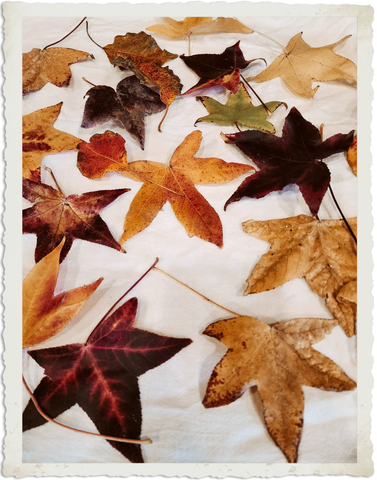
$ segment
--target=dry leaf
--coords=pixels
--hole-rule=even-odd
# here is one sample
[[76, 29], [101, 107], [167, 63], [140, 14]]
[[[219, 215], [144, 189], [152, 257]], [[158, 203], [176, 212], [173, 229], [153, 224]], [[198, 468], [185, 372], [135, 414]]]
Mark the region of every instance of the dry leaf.
[[186, 35], [191, 34], [192, 28], [205, 23], [211, 22], [212, 17], [187, 17], [181, 21], [177, 21], [169, 17], [163, 17], [164, 24], [157, 24], [145, 29], [169, 38], [177, 38]]
[[252, 317], [241, 316], [211, 324], [203, 333], [219, 340], [228, 347], [228, 351], [212, 372], [202, 404], [207, 408], [224, 406], [231, 403], [243, 395], [251, 386], [256, 385], [263, 407], [263, 414], [267, 430], [276, 444], [282, 451], [290, 463], [297, 462], [298, 451], [303, 425], [304, 396], [302, 385], [333, 391], [353, 390], [357, 385], [330, 359], [310, 346], [320, 341], [338, 324], [335, 320], [300, 318], [270, 326]]
[[54, 47], [42, 50], [35, 48], [27, 53], [23, 54], [23, 63], [22, 67], [23, 75], [23, 94], [34, 91], [39, 90], [49, 82], [59, 87], [68, 85], [71, 77], [71, 71], [69, 65], [87, 59], [88, 57], [93, 58], [89, 53], [68, 48]]
[[[247, 281], [248, 285], [244, 295], [272, 290], [296, 278], [304, 278], [310, 286], [313, 292], [326, 299], [326, 303], [333, 314], [348, 336], [355, 335], [356, 313], [352, 308], [342, 309], [338, 301], [343, 301], [340, 292], [343, 286], [357, 279], [357, 268], [356, 245], [354, 241], [342, 220], [325, 220], [319, 221], [312, 217], [301, 215], [283, 219], [263, 221], [256, 221], [250, 220], [243, 223], [244, 231], [271, 244], [269, 251], [261, 257]], [[357, 218], [352, 218], [347, 221], [356, 235]]]
[[312, 81], [320, 82], [338, 80], [344, 79], [356, 84], [357, 80], [357, 67], [352, 61], [333, 52], [333, 48], [339, 45], [351, 36], [349, 35], [337, 42], [332, 44], [317, 48], [310, 47], [302, 38], [302, 32], [292, 38], [282, 54], [273, 61], [271, 65], [255, 77], [249, 77], [248, 80], [252, 80], [259, 83], [271, 80], [280, 76], [284, 83], [294, 94], [308, 98], [312, 98], [319, 87], [312, 89]]
[[220, 33], [253, 33], [253, 30], [247, 27], [237, 20], [238, 19], [230, 18], [218, 17], [217, 19], [206, 23], [198, 24], [194, 26], [189, 29], [189, 35], [204, 35]]
[[37, 182], [40, 181], [40, 167], [44, 156], [50, 154], [76, 149], [81, 140], [73, 135], [55, 129], [53, 125], [60, 113], [63, 102], [59, 104], [38, 110], [28, 115], [23, 116], [23, 142], [22, 146], [23, 154], [23, 177], [30, 179]]
[[24, 279], [22, 288], [23, 298], [23, 329], [22, 333], [23, 343], [23, 348], [29, 347], [42, 342], [50, 338], [55, 335], [65, 327], [80, 310], [88, 299], [102, 282], [103, 278], [99, 279], [94, 283], [67, 291], [54, 296], [54, 291], [58, 276], [59, 268], [59, 258], [64, 242], [64, 238], [57, 247], [50, 253], [37, 263]]
[[[201, 131], [195, 131], [188, 135], [179, 147], [175, 150], [169, 165], [148, 161], [137, 161], [129, 164], [130, 169], [147, 180], [135, 196], [125, 219], [124, 232], [119, 243], [124, 242], [148, 226], [153, 220], [166, 202], [169, 201], [177, 218], [185, 228], [190, 237], [195, 235], [202, 239], [213, 243], [222, 248], [223, 243], [222, 225], [218, 214], [196, 189], [194, 184], [205, 184], [222, 183], [230, 181], [242, 174], [253, 169], [253, 167], [241, 164], [225, 162], [217, 158], [196, 158], [194, 154], [198, 151], [202, 138]], [[121, 172], [127, 176], [127, 171]]]
[[356, 177], [357, 175], [357, 135], [355, 135], [352, 143], [347, 153], [347, 159], [348, 163], [352, 169]]

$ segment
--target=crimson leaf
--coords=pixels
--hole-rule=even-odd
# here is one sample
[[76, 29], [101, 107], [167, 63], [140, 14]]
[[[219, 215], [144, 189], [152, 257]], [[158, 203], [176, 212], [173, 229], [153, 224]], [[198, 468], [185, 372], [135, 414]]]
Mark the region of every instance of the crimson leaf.
[[[77, 403], [89, 416], [101, 434], [105, 435], [135, 439], [140, 439], [142, 416], [139, 387], [137, 377], [167, 361], [182, 349], [192, 343], [191, 339], [165, 337], [133, 327], [137, 309], [137, 299], [133, 297], [95, 327], [85, 344], [72, 344], [59, 347], [29, 351], [32, 358], [44, 369], [46, 375], [35, 390], [34, 395], [43, 411], [52, 418], [57, 416]], [[143, 459], [140, 445], [109, 441], [111, 445], [132, 462], [141, 463]], [[30, 400], [23, 414], [23, 431], [43, 425], [46, 421], [38, 412]]]
[[225, 142], [236, 144], [261, 170], [246, 178], [236, 191], [227, 201], [224, 208], [226, 209], [229, 204], [240, 200], [244, 197], [261, 198], [274, 191], [281, 191], [286, 185], [297, 184], [313, 216], [317, 215], [322, 200], [330, 183], [330, 172], [326, 164], [320, 160], [334, 154], [347, 151], [353, 140], [354, 131], [344, 134], [337, 134], [323, 141], [319, 130], [302, 116], [294, 106], [286, 118], [281, 137], [255, 130], [250, 130], [238, 133], [222, 135]]

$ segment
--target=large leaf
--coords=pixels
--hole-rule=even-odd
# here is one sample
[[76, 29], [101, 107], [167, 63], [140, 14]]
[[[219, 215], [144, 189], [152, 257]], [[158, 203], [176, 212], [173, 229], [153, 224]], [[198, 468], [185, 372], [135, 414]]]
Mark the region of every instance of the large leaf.
[[[75, 344], [28, 352], [44, 370], [46, 375], [33, 393], [45, 413], [54, 418], [77, 403], [88, 415], [97, 427], [99, 432], [104, 435], [134, 439], [140, 439], [142, 414], [139, 387], [137, 377], [167, 361], [182, 349], [191, 343], [191, 339], [166, 337], [135, 328], [133, 326], [137, 309], [137, 298], [132, 298], [108, 317], [99, 323], [92, 332], [85, 344]], [[23, 414], [23, 431], [43, 425], [46, 421], [37, 411], [34, 405], [30, 400]], [[143, 462], [140, 445], [109, 441], [111, 445], [132, 462]]]
[[334, 154], [347, 151], [352, 142], [354, 130], [347, 134], [338, 134], [322, 141], [320, 131], [303, 117], [294, 106], [286, 118], [281, 137], [268, 133], [253, 130], [232, 134], [222, 135], [225, 142], [234, 144], [253, 160], [260, 170], [250, 177], [246, 178], [237, 190], [226, 202], [225, 208], [231, 203], [238, 201], [245, 197], [256, 198], [261, 198], [274, 191], [279, 191], [291, 184], [297, 184], [312, 214], [316, 215], [330, 183], [330, 172], [326, 164], [320, 160]]

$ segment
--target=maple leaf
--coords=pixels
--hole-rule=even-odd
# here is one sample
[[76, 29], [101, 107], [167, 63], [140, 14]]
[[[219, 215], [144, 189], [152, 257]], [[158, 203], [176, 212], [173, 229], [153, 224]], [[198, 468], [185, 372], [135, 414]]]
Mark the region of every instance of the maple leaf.
[[112, 120], [118, 123], [137, 139], [142, 149], [144, 149], [145, 135], [145, 129], [144, 116], [160, 112], [166, 108], [165, 104], [161, 101], [159, 95], [149, 88], [141, 84], [136, 76], [130, 76], [119, 82], [115, 90], [111, 87], [103, 85], [94, 86], [86, 94], [88, 97], [86, 103], [81, 127], [90, 128]]
[[[52, 348], [30, 351], [29, 355], [44, 369], [46, 375], [35, 390], [34, 395], [43, 411], [53, 419], [77, 403], [89, 416], [101, 434], [134, 439], [140, 439], [142, 415], [139, 387], [137, 377], [167, 361], [182, 349], [192, 343], [191, 339], [166, 337], [138, 329], [133, 327], [137, 309], [137, 298], [132, 298], [96, 326], [85, 344], [73, 344]], [[144, 462], [140, 445], [109, 441], [111, 445], [132, 462]], [[46, 421], [37, 411], [30, 400], [23, 414], [23, 431], [43, 425]]]
[[192, 28], [198, 25], [205, 23], [211, 22], [212, 17], [187, 17], [183, 20], [177, 21], [169, 17], [163, 17], [164, 24], [155, 24], [145, 29], [169, 38], [178, 38], [178, 37], [191, 34]]
[[255, 60], [246, 61], [240, 48], [239, 41], [232, 46], [225, 49], [223, 53], [219, 54], [201, 54], [189, 56], [181, 55], [180, 57], [188, 67], [192, 69], [200, 78], [199, 82], [184, 93], [183, 95], [191, 93], [200, 89], [216, 86], [222, 86], [229, 90], [233, 93], [237, 93], [240, 82], [240, 70], [245, 68]]
[[55, 129], [53, 125], [60, 113], [63, 103], [63, 101], [55, 105], [38, 110], [28, 115], [23, 116], [23, 128], [22, 151], [23, 165], [22, 169], [23, 177], [36, 181], [40, 181], [40, 167], [44, 156], [50, 154], [76, 149], [78, 144], [82, 140], [72, 135]]
[[228, 351], [212, 372], [202, 404], [207, 408], [218, 407], [229, 404], [241, 397], [250, 387], [256, 385], [263, 407], [263, 416], [268, 431], [274, 442], [282, 451], [290, 463], [296, 463], [303, 425], [304, 396], [302, 385], [333, 391], [353, 390], [356, 386], [355, 382], [346, 375], [340, 367], [327, 357], [310, 346], [320, 341], [337, 325], [337, 321], [315, 318], [299, 318], [270, 326], [253, 317], [241, 316], [225, 320], [219, 321], [208, 326], [203, 333], [219, 340], [228, 347]]
[[85, 193], [81, 195], [71, 195], [67, 197], [61, 192], [48, 185], [34, 182], [28, 179], [23, 179], [23, 197], [36, 205], [23, 210], [23, 233], [35, 233], [37, 237], [37, 244], [35, 252], [36, 263], [53, 250], [61, 242], [62, 238], [67, 237], [60, 255], [60, 261], [63, 261], [71, 247], [74, 239], [76, 238], [104, 245], [115, 249], [119, 251], [123, 251], [120, 245], [113, 238], [107, 226], [99, 215], [100, 211], [129, 189], [105, 190]]
[[167, 67], [161, 67], [167, 61], [176, 58], [177, 55], [161, 49], [157, 44], [153, 37], [143, 32], [137, 34], [129, 33], [123, 36], [116, 36], [113, 43], [103, 47], [109, 59], [112, 64], [126, 70], [131, 70], [143, 84], [155, 85], [159, 87], [161, 100], [168, 106], [180, 94], [182, 87], [179, 77], [175, 75], [173, 71]]
[[236, 19], [232, 18], [219, 17], [215, 20], [196, 25], [191, 27], [189, 31], [190, 35], [205, 35], [219, 33], [253, 33], [253, 30], [244, 25]]
[[284, 83], [294, 94], [308, 98], [312, 98], [315, 94], [319, 87], [312, 89], [312, 82], [315, 81], [323, 82], [344, 79], [356, 84], [357, 78], [357, 70], [356, 66], [352, 61], [333, 52], [333, 48], [339, 45], [351, 36], [349, 35], [337, 42], [329, 45], [317, 48], [310, 47], [302, 38], [302, 32], [293, 37], [289, 42], [283, 53], [273, 61], [271, 65], [255, 77], [247, 78], [260, 83], [279, 77], [281, 77]]
[[82, 51], [66, 48], [55, 47], [42, 50], [35, 48], [29, 52], [23, 54], [23, 63], [22, 67], [23, 75], [23, 94], [39, 90], [49, 82], [59, 87], [65, 86], [69, 85], [71, 74], [70, 65], [74, 63], [88, 59], [88, 57], [93, 58], [91, 54]]
[[[148, 161], [139, 161], [133, 162], [128, 166], [136, 173], [143, 177], [148, 181], [143, 184], [133, 200], [125, 219], [124, 232], [119, 243], [124, 242], [148, 226], [168, 200], [177, 218], [184, 227], [190, 237], [195, 235], [220, 247], [223, 246], [222, 225], [218, 214], [196, 189], [194, 184], [211, 184], [231, 181], [252, 168], [246, 165], [235, 163], [229, 163], [217, 158], [196, 158], [194, 154], [198, 151], [202, 138], [201, 131], [195, 131], [188, 135], [178, 148], [174, 152], [169, 165]], [[127, 171], [121, 172], [127, 176]]]
[[322, 142], [320, 131], [303, 117], [294, 106], [286, 117], [281, 138], [269, 133], [252, 130], [231, 134], [221, 135], [225, 142], [236, 144], [244, 154], [250, 157], [260, 170], [251, 177], [247, 177], [237, 190], [227, 201], [224, 208], [226, 209], [229, 204], [240, 200], [244, 197], [261, 198], [274, 191], [279, 191], [291, 184], [297, 184], [313, 216], [317, 215], [321, 203], [330, 183], [330, 172], [326, 164], [320, 160], [334, 154], [347, 151], [352, 141], [354, 132], [353, 130], [347, 134], [336, 134]]
[[[269, 251], [261, 257], [247, 281], [248, 285], [244, 295], [272, 290], [296, 278], [303, 278], [307, 281], [313, 292], [326, 299], [326, 304], [347, 335], [351, 336], [355, 334], [356, 310], [350, 304], [342, 305], [345, 300], [356, 303], [356, 288], [357, 268], [356, 245], [354, 241], [342, 220], [325, 220], [319, 221], [309, 216], [299, 215], [300, 216], [282, 219], [263, 221], [256, 221], [250, 220], [243, 223], [243, 229], [247, 233], [271, 244]], [[352, 218], [347, 220], [354, 233], [356, 233], [357, 222], [356, 218]]]
[[60, 253], [63, 247], [64, 240], [50, 253], [37, 263], [28, 274], [23, 281], [22, 289], [23, 301], [23, 328], [22, 332], [23, 344], [23, 348], [29, 347], [42, 342], [55, 335], [64, 328], [81, 309], [87, 300], [94, 292], [101, 283], [104, 278], [101, 278], [89, 285], [82, 286], [54, 296], [54, 291], [58, 277]]
[[357, 176], [357, 136], [356, 134], [347, 152], [347, 161], [351, 168], [355, 176]]
[[[240, 124], [252, 128], [268, 132], [275, 133], [275, 128], [271, 123], [266, 120], [267, 114], [265, 107], [261, 105], [256, 107], [252, 105], [251, 99], [242, 83], [241, 83], [237, 93], [233, 94], [231, 93], [225, 105], [209, 97], [203, 96], [196, 97], [196, 99], [201, 101], [210, 114], [195, 121], [195, 125], [200, 122], [211, 122], [222, 125]], [[275, 102], [267, 102], [265, 105], [272, 113], [284, 102]]]

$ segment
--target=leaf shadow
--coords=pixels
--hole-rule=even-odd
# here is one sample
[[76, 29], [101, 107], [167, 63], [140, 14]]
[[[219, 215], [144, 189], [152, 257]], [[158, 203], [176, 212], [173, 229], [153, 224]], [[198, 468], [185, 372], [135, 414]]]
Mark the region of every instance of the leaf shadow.
[[259, 395], [258, 391], [258, 387], [256, 385], [249, 388], [249, 394], [251, 398], [251, 402], [254, 407], [254, 409], [262, 423], [263, 424], [265, 424], [265, 421], [263, 413], [264, 408]]
[[211, 352], [202, 363], [199, 374], [199, 389], [200, 397], [203, 401], [207, 387], [208, 382], [212, 372], [215, 367], [221, 360], [225, 355], [228, 350], [226, 346], [217, 340], [207, 336], [207, 340], [212, 343], [214, 348]]

